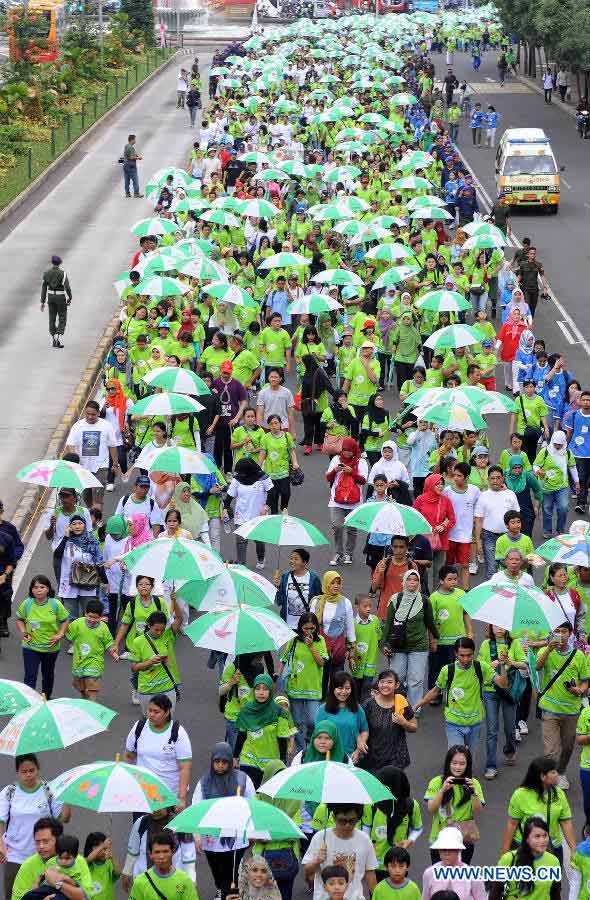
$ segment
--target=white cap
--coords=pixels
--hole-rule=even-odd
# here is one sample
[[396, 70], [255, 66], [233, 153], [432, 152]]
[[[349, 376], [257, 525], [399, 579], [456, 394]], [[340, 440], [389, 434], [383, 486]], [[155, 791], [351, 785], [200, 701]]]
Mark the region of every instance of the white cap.
[[465, 849], [461, 832], [458, 828], [450, 826], [442, 828], [434, 842], [430, 845], [430, 849], [435, 850], [461, 850]]

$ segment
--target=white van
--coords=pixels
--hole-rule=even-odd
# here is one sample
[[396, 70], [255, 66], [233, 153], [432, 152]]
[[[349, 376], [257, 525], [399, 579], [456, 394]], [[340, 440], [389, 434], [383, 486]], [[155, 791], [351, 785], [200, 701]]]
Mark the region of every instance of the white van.
[[503, 192], [509, 205], [539, 205], [550, 209], [555, 215], [558, 211], [560, 199], [560, 178], [559, 169], [549, 140], [542, 129], [534, 128], [510, 128], [505, 131], [500, 141], [496, 156], [496, 180], [498, 193]]

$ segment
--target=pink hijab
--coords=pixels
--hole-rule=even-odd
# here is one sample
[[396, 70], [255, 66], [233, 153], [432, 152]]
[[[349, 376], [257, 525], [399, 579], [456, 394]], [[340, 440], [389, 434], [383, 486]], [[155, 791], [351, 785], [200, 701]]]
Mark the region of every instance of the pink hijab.
[[143, 514], [131, 514], [130, 519], [134, 527], [134, 533], [127, 538], [125, 549], [125, 553], [141, 545], [153, 540], [153, 534], [149, 526], [149, 522], [147, 516]]

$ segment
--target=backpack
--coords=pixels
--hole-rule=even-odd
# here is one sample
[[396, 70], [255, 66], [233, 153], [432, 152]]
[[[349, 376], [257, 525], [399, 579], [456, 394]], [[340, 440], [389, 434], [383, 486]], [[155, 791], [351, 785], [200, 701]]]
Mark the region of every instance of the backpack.
[[334, 494], [334, 501], [339, 504], [351, 505], [359, 502], [361, 498], [361, 492], [360, 487], [356, 482], [350, 473], [341, 472], [338, 478]]
[[[448, 677], [446, 689], [445, 707], [449, 705], [449, 699], [452, 683], [455, 675], [456, 667], [456, 663], [454, 662], [448, 665]], [[483, 704], [483, 673], [480, 661], [474, 660], [473, 665], [479, 684], [480, 698]]]
[[[13, 784], [8, 785], [6, 790], [7, 810], [4, 833], [5, 835], [8, 830], [11, 817], [11, 806], [16, 792], [17, 786]], [[44, 781], [41, 782], [46, 799], [51, 818], [57, 818], [53, 810], [52, 801], [54, 798], [48, 783]]]
[[[58, 608], [57, 601], [55, 597], [50, 597], [48, 598], [52, 611], [57, 618], [58, 612]], [[34, 602], [33, 598], [28, 597], [25, 603], [25, 617], [28, 618], [31, 609]]]
[[[124, 510], [125, 506], [131, 495], [126, 493], [122, 498], [121, 503], [122, 515], [124, 514]], [[150, 517], [153, 512], [155, 503], [154, 498], [149, 498], [150, 510]]]
[[[129, 604], [131, 612], [131, 619], [129, 625], [129, 629], [130, 631], [135, 621], [136, 615], [136, 603], [137, 597], [134, 597]], [[153, 597], [153, 601], [155, 605], [158, 612], [162, 612], [162, 607], [161, 602], [159, 597]]]
[[[132, 752], [136, 754], [137, 752], [137, 744], [147, 722], [147, 717], [142, 717], [137, 721], [134, 732], [134, 748]], [[170, 737], [167, 744], [175, 744], [178, 740], [180, 724], [179, 720], [173, 720]]]

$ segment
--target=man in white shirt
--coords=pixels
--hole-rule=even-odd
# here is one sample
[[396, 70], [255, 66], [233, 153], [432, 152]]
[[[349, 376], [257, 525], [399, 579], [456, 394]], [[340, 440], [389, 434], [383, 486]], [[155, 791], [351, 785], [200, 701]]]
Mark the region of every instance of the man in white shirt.
[[495, 547], [497, 538], [507, 530], [504, 520], [505, 513], [511, 510], [520, 511], [519, 503], [515, 493], [507, 488], [504, 481], [504, 474], [500, 466], [491, 466], [488, 473], [488, 480], [489, 488], [481, 493], [475, 509], [475, 538], [478, 552], [484, 552], [485, 580], [489, 580], [498, 568], [495, 556]]
[[321, 872], [326, 866], [341, 864], [348, 870], [349, 880], [344, 896], [346, 900], [356, 900], [363, 895], [363, 881], [372, 895], [377, 883], [375, 871], [378, 863], [372, 842], [366, 833], [357, 829], [356, 825], [362, 816], [362, 807], [348, 804], [333, 804], [335, 827], [318, 831], [312, 839], [302, 861], [306, 879], [314, 878], [314, 900], [325, 900], [328, 896], [322, 881]]
[[470, 571], [469, 564], [474, 521], [475, 508], [480, 496], [480, 491], [478, 487], [467, 483], [471, 468], [469, 463], [455, 463], [453, 474], [453, 484], [446, 487], [443, 492], [451, 501], [455, 514], [455, 524], [448, 534], [449, 542], [449, 548], [447, 552], [447, 564], [455, 566], [461, 570], [462, 587], [464, 591], [469, 591], [469, 579]]
[[219, 157], [217, 156], [215, 147], [210, 147], [203, 162], [203, 185], [210, 185], [211, 181], [211, 175], [215, 172], [219, 175], [221, 175], [222, 166]]
[[146, 516], [156, 538], [164, 527], [164, 519], [163, 512], [150, 495], [151, 482], [148, 475], [139, 475], [136, 479], [133, 493], [121, 497], [116, 508], [115, 515], [122, 516], [127, 519], [136, 514], [142, 514]]
[[83, 494], [84, 503], [90, 508], [95, 501], [98, 506], [102, 507], [102, 499], [107, 479], [110, 455], [112, 471], [116, 473], [121, 471], [118, 461], [117, 442], [112, 425], [104, 419], [99, 418], [99, 404], [91, 399], [86, 405], [84, 418], [75, 423], [72, 427], [66, 441], [66, 452], [76, 452], [80, 458], [80, 464], [94, 474], [103, 487], [95, 490], [94, 497], [92, 488], [84, 489]]

